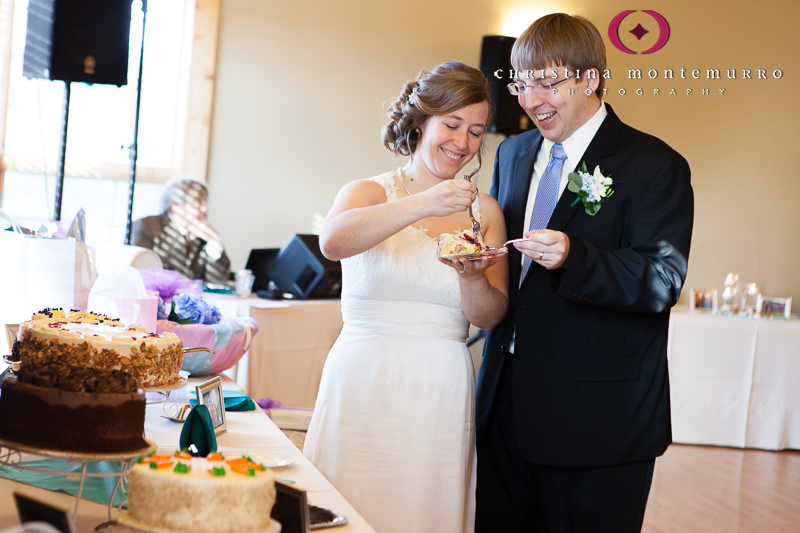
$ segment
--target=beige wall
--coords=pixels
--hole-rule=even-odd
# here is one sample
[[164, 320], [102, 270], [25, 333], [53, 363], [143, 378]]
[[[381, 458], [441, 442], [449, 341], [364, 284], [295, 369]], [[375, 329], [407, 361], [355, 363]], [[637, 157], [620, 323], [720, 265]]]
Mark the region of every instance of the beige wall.
[[[626, 55], [607, 44], [611, 75], [606, 98], [625, 122], [663, 139], [686, 157], [692, 168], [696, 202], [695, 230], [687, 287], [719, 287], [728, 271], [738, 272], [742, 282], [757, 281], [767, 295], [793, 296], [800, 309], [800, 211], [794, 206], [800, 197], [798, 137], [793, 128], [800, 117], [796, 85], [799, 62], [792, 40], [794, 22], [800, 18], [800, 4], [769, 0], [757, 4], [740, 0], [703, 7], [680, 0], [640, 6], [621, 0], [530, 3], [510, 0], [426, 1], [337, 3], [320, 1], [268, 2], [261, 0], [223, 0], [209, 170], [211, 221], [221, 231], [236, 269], [243, 266], [251, 247], [280, 247], [295, 233], [312, 232], [314, 214], [325, 215], [340, 187], [349, 181], [368, 177], [400, 165], [379, 142], [384, 105], [420, 67], [430, 67], [450, 59], [478, 65], [481, 35], [501, 33], [505, 16], [518, 11], [522, 21], [555, 10], [582, 14], [594, 22], [606, 38], [608, 23], [620, 11], [641, 7], [655, 9], [669, 21], [672, 37], [663, 49], [651, 55]], [[656, 40], [656, 24], [640, 11], [626, 18], [620, 32], [624, 44], [641, 51]], [[782, 80], [705, 80], [705, 70], [714, 68], [738, 70], [783, 70]], [[679, 77], [681, 68], [701, 70], [701, 80], [663, 80], [663, 69], [672, 68]], [[627, 79], [630, 68], [658, 69], [660, 79], [635, 81]], [[626, 32], [639, 22], [651, 32], [639, 42]], [[478, 187], [488, 191], [492, 166], [486, 163]], [[490, 158], [502, 137], [489, 136]], [[645, 95], [634, 94], [640, 86]]]

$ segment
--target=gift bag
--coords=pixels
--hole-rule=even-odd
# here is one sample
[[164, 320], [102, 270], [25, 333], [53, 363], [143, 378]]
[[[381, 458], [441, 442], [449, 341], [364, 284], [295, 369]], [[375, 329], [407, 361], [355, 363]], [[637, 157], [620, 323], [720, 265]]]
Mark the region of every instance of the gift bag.
[[[0, 231], [0, 279], [4, 280], [0, 297], [0, 324], [16, 324], [29, 319], [36, 312], [45, 308], [57, 308], [87, 310], [88, 294], [95, 280], [94, 248], [73, 239], [56, 239], [40, 237], [7, 231]], [[6, 355], [11, 347], [6, 347], [5, 335], [0, 335], [0, 350]]]

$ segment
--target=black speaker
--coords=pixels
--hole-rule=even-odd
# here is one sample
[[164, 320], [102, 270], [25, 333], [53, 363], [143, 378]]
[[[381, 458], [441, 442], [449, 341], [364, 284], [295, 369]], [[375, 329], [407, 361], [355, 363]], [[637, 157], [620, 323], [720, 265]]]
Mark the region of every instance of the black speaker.
[[518, 98], [510, 94], [506, 86], [513, 81], [513, 77], [509, 75], [513, 69], [510, 58], [512, 48], [516, 39], [512, 37], [500, 36], [484, 36], [482, 42], [480, 68], [489, 83], [490, 90], [492, 97], [492, 121], [488, 128], [488, 132], [506, 135], [515, 135], [533, 129], [535, 126], [518, 102]]
[[295, 234], [281, 251], [267, 271], [268, 278], [272, 281], [284, 292], [291, 293], [294, 297], [302, 299], [325, 298], [335, 298], [341, 296], [342, 280], [341, 267], [340, 262], [327, 259], [322, 255], [319, 245], [319, 239], [317, 235], [299, 235]]
[[119, 86], [127, 84], [128, 56], [132, 0], [29, 0], [28, 19], [23, 64], [23, 76], [34, 78], [115, 85]]

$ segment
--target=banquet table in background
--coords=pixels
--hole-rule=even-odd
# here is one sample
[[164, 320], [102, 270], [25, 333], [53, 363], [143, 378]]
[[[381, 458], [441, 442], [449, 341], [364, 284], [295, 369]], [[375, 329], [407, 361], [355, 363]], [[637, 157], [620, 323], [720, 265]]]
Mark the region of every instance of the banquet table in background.
[[251, 345], [248, 367], [247, 391], [254, 398], [269, 397], [287, 406], [313, 408], [315, 403], [325, 359], [343, 326], [340, 300], [293, 301], [288, 307], [252, 307], [249, 314], [259, 323], [259, 334], [255, 336]]
[[672, 310], [668, 346], [672, 415], [673, 439], [676, 443], [713, 445], [774, 450], [800, 449], [800, 320], [779, 321], [745, 319]]
[[218, 306], [223, 316], [252, 316], [259, 324], [259, 333], [254, 337], [248, 354], [240, 362], [234, 378], [254, 400], [266, 397], [281, 402], [284, 406], [313, 408], [315, 401], [325, 360], [343, 325], [340, 300], [336, 299], [273, 301], [254, 297], [244, 298], [229, 295], [203, 294]]
[[[307, 491], [309, 503], [332, 510], [347, 517], [349, 521], [347, 525], [331, 530], [337, 533], [375, 532], [331, 484], [270, 420], [259, 408], [251, 412], [226, 412], [228, 432], [218, 437], [219, 450], [223, 452], [249, 452], [253, 454], [276, 454], [293, 457], [295, 463], [275, 469], [276, 476], [294, 481], [293, 487]], [[18, 491], [24, 494], [70, 510], [74, 507], [75, 498], [67, 494], [48, 491], [5, 479], [0, 478], [0, 530], [19, 524], [12, 493]], [[163, 403], [153, 403], [146, 407], [145, 437], [158, 445], [160, 449], [173, 451], [178, 448], [182, 425], [163, 418]], [[97, 525], [108, 519], [108, 506], [82, 500], [79, 506], [76, 523], [78, 533], [91, 533]], [[191, 378], [185, 391], [174, 391], [170, 401], [176, 404], [185, 404], [193, 394], [194, 387], [207, 378]], [[223, 377], [223, 389], [239, 390], [235, 383], [227, 377]]]

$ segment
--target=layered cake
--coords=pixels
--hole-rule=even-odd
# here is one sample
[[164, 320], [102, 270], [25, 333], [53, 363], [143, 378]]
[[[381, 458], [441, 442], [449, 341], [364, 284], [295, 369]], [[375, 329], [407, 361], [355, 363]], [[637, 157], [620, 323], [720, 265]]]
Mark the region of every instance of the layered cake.
[[57, 362], [72, 366], [129, 372], [141, 387], [157, 387], [173, 385], [179, 382], [183, 346], [179, 337], [173, 333], [167, 332], [159, 335], [137, 325], [125, 325], [120, 321], [106, 316], [78, 311], [48, 310], [35, 314], [31, 320], [22, 324], [18, 336], [20, 366]]
[[274, 473], [247, 457], [226, 458], [216, 452], [205, 458], [197, 458], [181, 451], [172, 455], [153, 455], [143, 459], [131, 469], [128, 493], [128, 510], [119, 514], [118, 521], [136, 528], [151, 531], [167, 531], [183, 533], [262, 533], [271, 529], [270, 514], [276, 498]]
[[438, 245], [438, 256], [469, 255], [479, 253], [487, 248], [479, 234], [477, 240], [473, 235], [472, 230], [465, 230], [460, 233], [450, 234], [446, 233], [440, 235]]
[[72, 367], [58, 363], [48, 363], [41, 365], [25, 365], [14, 375], [8, 376], [3, 380], [0, 397], [0, 438], [7, 442], [56, 451], [91, 453], [117, 453], [136, 452], [147, 448], [148, 444], [143, 438], [146, 401], [134, 378], [126, 373], [114, 370], [100, 370], [83, 367]]

